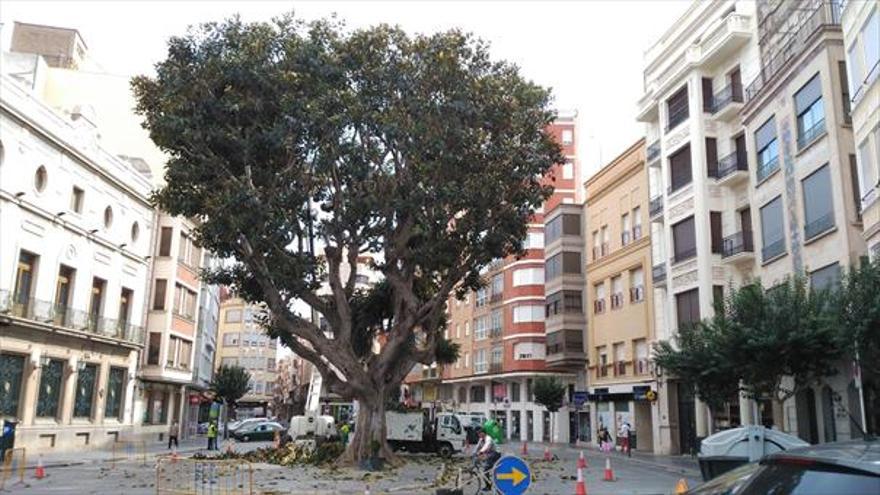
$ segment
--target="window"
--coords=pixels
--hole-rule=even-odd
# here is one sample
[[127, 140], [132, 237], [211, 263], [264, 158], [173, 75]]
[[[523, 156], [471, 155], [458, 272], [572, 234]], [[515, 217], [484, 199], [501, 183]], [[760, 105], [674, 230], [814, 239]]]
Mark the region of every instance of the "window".
[[607, 225], [601, 227], [601, 232], [602, 237], [601, 254], [602, 256], [607, 255], [609, 250], [610, 236], [609, 230]]
[[547, 259], [546, 259], [544, 268], [545, 272], [544, 278], [546, 282], [547, 281], [552, 280], [562, 275], [562, 253], [557, 253], [557, 254]]
[[[880, 16], [877, 9], [875, 9], [861, 30], [861, 38], [864, 51], [864, 66], [867, 72], [864, 81], [869, 85], [880, 69], [880, 37]], [[854, 82], [859, 83], [861, 80]]]
[[470, 354], [469, 352], [465, 352], [464, 355], [464, 366], [466, 369], [470, 367]]
[[544, 320], [545, 308], [540, 305], [520, 305], [513, 308], [513, 323], [543, 322]]
[[267, 360], [267, 364], [266, 368], [270, 371], [274, 371], [276, 368], [276, 362], [274, 358], [268, 358]]
[[565, 160], [567, 161], [562, 165], [562, 178], [566, 180], [574, 179], [573, 163], [569, 160]]
[[573, 142], [573, 131], [569, 129], [563, 129], [561, 135], [562, 143], [566, 145], [572, 144]]
[[524, 268], [513, 271], [513, 286], [516, 287], [526, 285], [544, 285], [544, 269], [540, 268]]
[[644, 301], [645, 297], [644, 280], [644, 272], [642, 268], [638, 268], [630, 271], [630, 302], [635, 303]]
[[504, 283], [504, 276], [502, 272], [493, 276], [491, 282], [491, 300], [496, 301], [501, 299], [503, 295]]
[[781, 255], [785, 252], [784, 226], [781, 195], [777, 197], [769, 202], [760, 209], [762, 240], [762, 257], [764, 262]]
[[723, 237], [722, 232], [722, 221], [721, 212], [711, 211], [710, 214], [711, 247], [711, 252], [719, 254], [722, 252]]
[[598, 230], [592, 232], [593, 246], [592, 252], [594, 260], [598, 259], [601, 255], [600, 249], [601, 243], [601, 239], [600, 234]]
[[471, 336], [470, 335], [470, 324], [469, 322], [465, 322], [465, 337]]
[[13, 313], [17, 316], [30, 317], [31, 301], [33, 293], [37, 267], [39, 256], [21, 250], [17, 267], [15, 285], [13, 297]]
[[599, 377], [603, 377], [607, 376], [608, 372], [608, 363], [607, 346], [601, 346], [597, 348], [597, 367], [597, 373]]
[[679, 262], [695, 257], [697, 253], [695, 234], [695, 225], [693, 216], [673, 225], [674, 261]]
[[488, 365], [486, 353], [486, 349], [480, 349], [475, 351], [474, 356], [474, 373], [484, 373], [488, 371]]
[[[482, 385], [475, 385], [470, 387], [470, 402], [475, 403], [482, 403], [486, 401], [486, 396], [485, 387]], [[475, 361], [475, 370], [476, 368], [476, 359]]]
[[0, 416], [9, 417], [19, 417], [19, 405], [21, 397], [21, 389], [25, 363], [25, 357], [21, 355], [11, 354], [0, 354]]
[[491, 364], [496, 365], [494, 364], [500, 365], [503, 361], [503, 346], [495, 346], [491, 349], [490, 362]]
[[76, 385], [73, 418], [91, 418], [94, 399], [94, 390], [97, 383], [97, 372], [98, 368], [96, 364], [86, 364], [82, 370], [78, 371], [78, 375]]
[[165, 306], [167, 286], [167, 279], [156, 279], [155, 283], [153, 305], [153, 310], [164, 310]]
[[103, 311], [103, 302], [106, 285], [106, 281], [96, 277], [93, 280], [89, 310], [90, 326], [93, 330], [97, 330], [99, 321]]
[[482, 316], [474, 319], [474, 340], [485, 340], [488, 336], [488, 316]]
[[502, 335], [503, 329], [503, 312], [500, 308], [492, 311], [490, 318], [490, 336], [494, 337], [498, 337]]
[[475, 306], [478, 308], [483, 306], [487, 304], [488, 300], [488, 292], [486, 288], [481, 288], [476, 291]]
[[563, 295], [564, 305], [564, 310], [566, 313], [583, 314], [582, 295], [580, 291], [565, 290]]
[[82, 213], [84, 196], [84, 191], [76, 186], [73, 186], [72, 191], [70, 208], [72, 212], [78, 213]]
[[604, 312], [605, 308], [605, 285], [604, 281], [594, 285], [594, 292], [595, 296], [594, 305], [594, 313], [600, 313]]
[[516, 360], [546, 359], [546, 347], [544, 344], [531, 342], [522, 342], [514, 345], [514, 356]]
[[805, 217], [804, 236], [807, 241], [833, 228], [835, 226], [829, 168], [826, 164], [803, 180], [804, 213]]
[[45, 167], [41, 165], [37, 169], [35, 173], [34, 180], [34, 186], [37, 192], [43, 192], [47, 184], [47, 172]]
[[543, 249], [544, 245], [544, 232], [529, 232], [527, 236], [523, 246], [524, 249]]
[[130, 231], [130, 237], [132, 242], [135, 243], [139, 239], [140, 229], [138, 222], [134, 221], [136, 222], [133, 222]]
[[230, 332], [224, 334], [223, 339], [223, 346], [238, 346], [239, 338], [240, 333], [236, 332]]
[[131, 308], [133, 301], [133, 291], [126, 288], [122, 288], [120, 298], [118, 317], [118, 328], [122, 330], [128, 323], [130, 318]]
[[521, 401], [521, 384], [518, 382], [514, 382], [510, 384], [510, 392], [511, 402], [517, 403]]
[[178, 359], [178, 367], [182, 369], [186, 370], [190, 369], [191, 358], [192, 352], [192, 343], [186, 340], [180, 339]]
[[795, 94], [795, 107], [797, 116], [798, 144], [799, 149], [802, 149], [824, 133], [825, 125], [824, 112], [821, 89], [821, 83], [818, 73]]
[[645, 339], [639, 339], [634, 341], [635, 357], [636, 355], [635, 366], [635, 374], [640, 375], [644, 375], [649, 373], [648, 345]]
[[147, 365], [159, 365], [161, 343], [162, 337], [161, 333], [154, 332], [149, 334], [149, 342], [147, 358]]
[[123, 402], [126, 368], [111, 367], [108, 378], [106, 399], [105, 400], [105, 418], [119, 419], [121, 415]]
[[719, 178], [718, 166], [717, 139], [707, 137], [705, 140], [705, 148], [707, 168], [707, 173], [708, 177]]
[[455, 327], [455, 338], [457, 339], [461, 338], [461, 326], [460, 324], [456, 324]]
[[775, 119], [772, 117], [766, 122], [756, 131], [755, 136], [758, 164], [756, 173], [758, 182], [762, 181], [768, 177], [779, 168], [778, 155], [778, 149], [776, 137]]
[[574, 214], [561, 214], [548, 221], [545, 225], [545, 238], [544, 242], [551, 243], [558, 239], [563, 235], [580, 236], [580, 215]]
[[199, 263], [200, 250], [195, 246], [189, 235], [184, 232], [181, 232], [178, 256], [178, 261], [190, 267], [196, 267]]
[[104, 211], [103, 217], [104, 227], [105, 229], [109, 229], [112, 227], [113, 219], [113, 211], [111, 206], [107, 206]]
[[226, 311], [225, 318], [225, 323], [237, 323], [241, 322], [242, 314], [240, 309], [231, 309]]
[[624, 247], [630, 242], [630, 238], [631, 234], [630, 229], [630, 217], [628, 213], [624, 213], [621, 217], [621, 243]]
[[622, 278], [619, 274], [611, 279], [611, 308], [616, 309], [622, 307], [623, 303], [623, 293]]
[[688, 118], [689, 114], [688, 103], [688, 96], [687, 85], [686, 85], [680, 89], [680, 90], [667, 100], [667, 122], [666, 131], [669, 131]]
[[174, 313], [177, 315], [187, 319], [193, 319], [195, 314], [195, 307], [196, 293], [186, 288], [179, 284], [175, 284]]
[[713, 89], [712, 78], [704, 77], [701, 81], [702, 96], [703, 104], [703, 112], [713, 112], [714, 107], [713, 102], [714, 98]]
[[41, 367], [39, 393], [36, 411], [36, 417], [58, 418], [59, 408], [61, 393], [61, 385], [64, 372], [64, 361], [55, 359], [50, 359], [48, 364]]
[[678, 190], [688, 185], [692, 182], [692, 173], [690, 145], [686, 145], [669, 157], [670, 172], [670, 193]]
[[831, 289], [838, 284], [841, 276], [840, 264], [836, 262], [809, 273], [810, 282], [810, 286], [813, 290], [820, 291]]
[[614, 367], [614, 372], [615, 376], [621, 376], [626, 374], [626, 366], [625, 347], [623, 343], [614, 343], [613, 346], [614, 360], [615, 358]]
[[699, 296], [699, 289], [697, 288], [681, 293], [675, 295], [678, 325], [679, 328], [699, 323], [700, 319]]
[[842, 61], [838, 61], [838, 72], [841, 83], [840, 85], [841, 91], [841, 96], [843, 112], [843, 119], [845, 123], [852, 124], [850, 92], [849, 90], [850, 86], [848, 82], [846, 62]]
[[170, 256], [171, 250], [171, 246], [173, 229], [170, 227], [161, 227], [160, 233], [159, 256], [166, 257]]
[[[876, 198], [875, 188], [877, 181], [876, 165], [872, 163], [869, 141], [867, 138], [859, 145], [857, 162], [858, 164], [858, 181], [860, 186], [857, 193], [860, 199], [861, 206], [862, 210]], [[875, 139], [880, 140], [880, 134], [875, 133]]]
[[234, 357], [223, 357], [220, 362], [222, 367], [223, 366], [230, 367], [238, 364], [238, 359]]
[[55, 323], [62, 326], [68, 325], [67, 316], [67, 312], [71, 302], [71, 294], [73, 283], [75, 276], [75, 270], [64, 265], [60, 265], [59, 272], [56, 282], [55, 307]]
[[642, 236], [642, 225], [640, 207], [636, 206], [632, 211], [633, 223], [633, 233], [632, 237], [633, 241], [639, 240]]

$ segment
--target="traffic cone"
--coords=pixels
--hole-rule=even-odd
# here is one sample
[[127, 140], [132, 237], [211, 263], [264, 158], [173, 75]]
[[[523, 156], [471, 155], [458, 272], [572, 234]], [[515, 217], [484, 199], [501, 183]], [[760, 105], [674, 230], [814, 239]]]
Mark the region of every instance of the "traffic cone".
[[545, 462], [549, 462], [552, 461], [552, 456], [550, 452], [549, 447], [545, 446], [544, 455], [544, 460]]
[[45, 471], [42, 460], [42, 455], [39, 455], [37, 465], [35, 469], [35, 475], [36, 479], [42, 479], [46, 476]]
[[521, 451], [521, 455], [525, 457], [526, 456], [528, 455], [528, 445], [527, 441], [524, 441], [522, 447]]
[[577, 475], [576, 490], [575, 495], [587, 495], [586, 485], [583, 474], [583, 468], [579, 466], [577, 469]]
[[577, 467], [580, 469], [586, 468], [587, 464], [583, 451], [581, 451], [578, 458]]
[[606, 463], [604, 471], [604, 476], [603, 480], [606, 481], [615, 481], [615, 480], [613, 472], [611, 465], [610, 457], [606, 457]]
[[688, 484], [684, 478], [682, 478], [677, 482], [674, 493], [677, 495], [684, 494], [689, 490]]
[[170, 462], [175, 463], [178, 461], [179, 457], [176, 446], [172, 449], [171, 460], [172, 461]]

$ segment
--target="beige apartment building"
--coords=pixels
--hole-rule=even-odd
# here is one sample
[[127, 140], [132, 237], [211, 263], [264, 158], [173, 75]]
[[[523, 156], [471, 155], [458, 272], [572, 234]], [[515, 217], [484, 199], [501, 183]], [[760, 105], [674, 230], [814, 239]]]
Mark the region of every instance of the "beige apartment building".
[[595, 428], [606, 427], [613, 436], [624, 421], [632, 426], [635, 440], [634, 449], [652, 452], [655, 426], [659, 421], [658, 403], [650, 399], [657, 393], [657, 386], [649, 364], [650, 345], [655, 340], [650, 278], [646, 276], [652, 266], [650, 236], [642, 221], [648, 210], [649, 198], [645, 159], [645, 142], [643, 138], [607, 164], [586, 182], [586, 203], [585, 208], [589, 257], [586, 266], [586, 285], [589, 296], [587, 341], [589, 395], [592, 415], [591, 422]]
[[[714, 302], [723, 297], [728, 287], [759, 278], [768, 287], [794, 274], [806, 276], [813, 287], [826, 287], [865, 252], [858, 192], [840, 16], [840, 3], [831, 1], [775, 2], [760, 0], [753, 2], [695, 2], [646, 54], [645, 93], [639, 103], [639, 119], [645, 123], [648, 142], [647, 158], [652, 196], [650, 208], [657, 338], [670, 339], [678, 327], [712, 316]], [[728, 425], [753, 423], [771, 425], [814, 442], [848, 438], [855, 432], [843, 410], [858, 411], [858, 392], [853, 389], [851, 368], [841, 362], [841, 374], [791, 400], [778, 410], [733, 396], [725, 410], [712, 413], [671, 377], [661, 379], [658, 401], [669, 400], [669, 430], [660, 437], [661, 452], [689, 452], [697, 446], [697, 439]], [[842, 406], [835, 406], [835, 396], [843, 397]]]
[[237, 418], [264, 416], [271, 416], [276, 378], [277, 339], [268, 337], [256, 317], [261, 309], [244, 301], [240, 298], [224, 294], [221, 299], [217, 353], [215, 359], [215, 370], [224, 365], [228, 366], [237, 365], [246, 369], [251, 375], [250, 391], [238, 403]]

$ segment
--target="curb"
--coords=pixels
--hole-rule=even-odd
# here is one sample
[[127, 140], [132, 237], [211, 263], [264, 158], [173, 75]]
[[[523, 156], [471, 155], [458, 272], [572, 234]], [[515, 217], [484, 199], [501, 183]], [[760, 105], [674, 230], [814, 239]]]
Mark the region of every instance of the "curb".
[[[119, 462], [127, 460], [129, 458], [115, 458], [109, 457], [107, 458], [100, 458], [88, 460], [49, 461], [43, 464], [43, 468], [59, 468], [77, 466], [89, 464], [95, 464], [113, 462]], [[146, 453], [147, 459], [153, 459], [168, 455], [167, 453], [161, 452], [155, 452], [153, 453]], [[205, 449], [198, 448], [194, 449], [178, 450], [178, 454], [189, 454], [196, 453]], [[25, 465], [25, 470], [33, 470], [38, 465], [29, 463]]]

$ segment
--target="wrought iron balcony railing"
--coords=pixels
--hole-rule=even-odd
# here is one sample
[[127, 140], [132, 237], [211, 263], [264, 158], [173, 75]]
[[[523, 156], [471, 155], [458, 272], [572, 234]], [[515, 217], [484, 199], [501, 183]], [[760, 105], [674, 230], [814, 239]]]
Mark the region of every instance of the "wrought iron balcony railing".
[[754, 252], [753, 241], [753, 236], [751, 231], [742, 231], [726, 237], [722, 240], [722, 258], [728, 257], [745, 252]]

